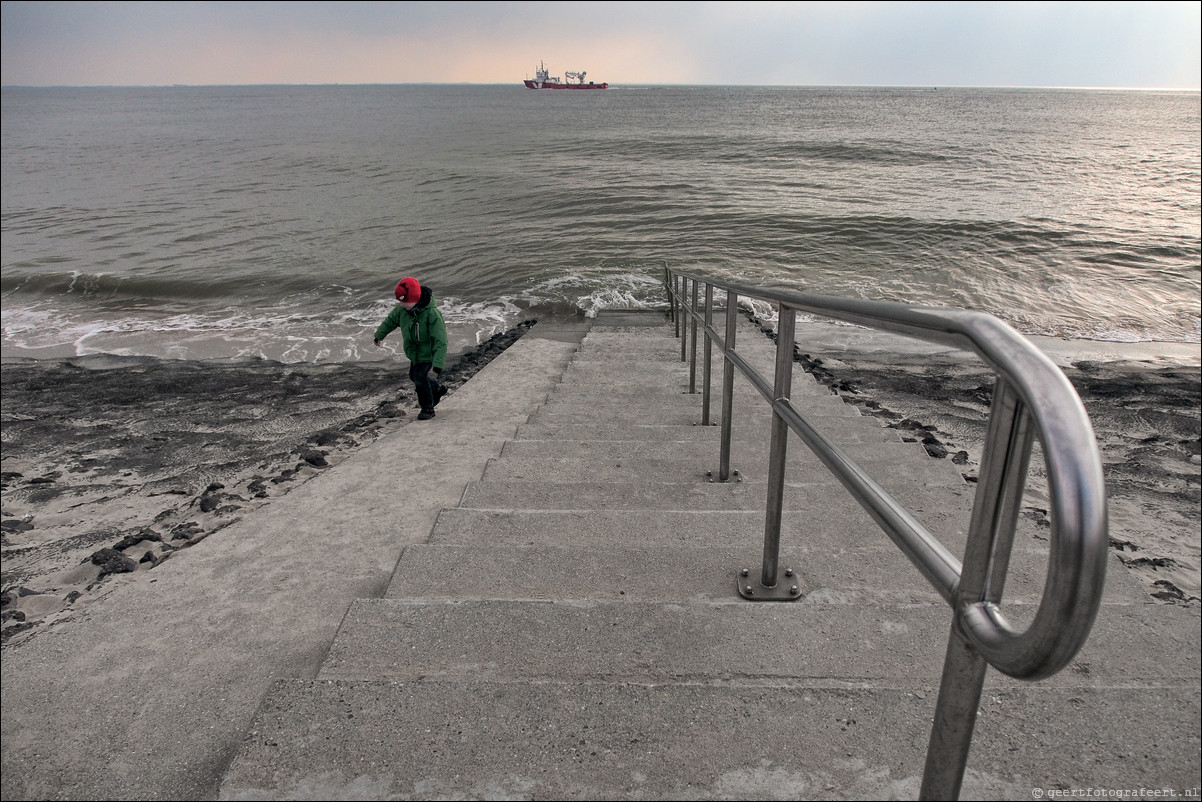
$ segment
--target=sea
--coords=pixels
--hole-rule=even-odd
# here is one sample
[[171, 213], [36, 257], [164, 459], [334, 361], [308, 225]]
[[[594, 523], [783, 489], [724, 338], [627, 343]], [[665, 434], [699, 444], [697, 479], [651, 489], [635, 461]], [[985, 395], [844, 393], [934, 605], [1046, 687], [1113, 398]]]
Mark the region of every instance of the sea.
[[372, 345], [372, 332], [393, 304], [393, 286], [412, 275], [433, 290], [458, 352], [544, 314], [593, 316], [602, 309], [662, 307], [664, 267], [821, 294], [985, 311], [1028, 335], [1089, 341], [1197, 346], [1200, 336], [1202, 154], [1199, 92], [1071, 89], [615, 86], [603, 91], [533, 91], [514, 85], [190, 86], [143, 88], [3, 88], [2, 93], [2, 355], [37, 359], [102, 354], [193, 360], [262, 358], [287, 363], [356, 362], [394, 357]]

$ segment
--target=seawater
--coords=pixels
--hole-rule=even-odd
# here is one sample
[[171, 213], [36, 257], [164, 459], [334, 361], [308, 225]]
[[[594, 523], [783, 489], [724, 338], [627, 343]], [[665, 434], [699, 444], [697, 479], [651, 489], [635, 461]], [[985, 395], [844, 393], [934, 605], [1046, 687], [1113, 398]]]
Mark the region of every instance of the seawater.
[[262, 357], [290, 363], [384, 359], [370, 335], [392, 304], [392, 286], [412, 274], [434, 290], [459, 350], [527, 319], [549, 314], [595, 314], [600, 308], [661, 307], [663, 266], [816, 293], [979, 310], [994, 314], [1025, 334], [1113, 342], [1198, 344], [1200, 335], [1202, 153], [1199, 92], [1081, 90], [689, 87], [618, 86], [604, 92], [538, 92], [515, 86], [384, 85], [2, 89], [2, 353], [36, 357], [103, 353], [196, 359]]

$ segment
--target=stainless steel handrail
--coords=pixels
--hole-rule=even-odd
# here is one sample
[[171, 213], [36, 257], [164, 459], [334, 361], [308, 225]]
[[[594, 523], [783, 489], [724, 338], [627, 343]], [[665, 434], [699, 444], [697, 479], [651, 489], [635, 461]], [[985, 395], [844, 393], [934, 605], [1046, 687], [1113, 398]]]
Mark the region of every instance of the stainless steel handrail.
[[[876, 521], [954, 610], [922, 789], [922, 799], [958, 799], [987, 664], [1014, 678], [1034, 680], [1050, 676], [1066, 666], [1086, 640], [1101, 602], [1108, 548], [1106, 497], [1099, 449], [1083, 404], [1062, 371], [1026, 339], [997, 318], [983, 313], [832, 297], [709, 279], [665, 267], [665, 283], [685, 361], [688, 332], [681, 329], [682, 316], [687, 316], [692, 332], [692, 363], [696, 363], [698, 324], [707, 341], [703, 420], [708, 426], [709, 354], [714, 344], [722, 350], [724, 369], [720, 481], [729, 479], [732, 370], [738, 368], [772, 407], [773, 417], [763, 563], [759, 589], [748, 585], [744, 597], [756, 599], [793, 599], [797, 595], [776, 591], [787, 428], [796, 433]], [[819, 430], [789, 401], [796, 315], [799, 311], [972, 351], [993, 368], [996, 380], [963, 564]], [[1034, 436], [1040, 437], [1047, 471], [1051, 526], [1048, 568], [1042, 597], [1031, 624], [1020, 633], [1002, 615], [1002, 595]], [[735, 321], [740, 297], [773, 303], [779, 311], [774, 382], [770, 383], [735, 351]], [[726, 329], [724, 337], [711, 324], [714, 288], [726, 292]], [[705, 310], [698, 311], [698, 286], [705, 285]], [[695, 370], [690, 373], [690, 392], [695, 392]]]

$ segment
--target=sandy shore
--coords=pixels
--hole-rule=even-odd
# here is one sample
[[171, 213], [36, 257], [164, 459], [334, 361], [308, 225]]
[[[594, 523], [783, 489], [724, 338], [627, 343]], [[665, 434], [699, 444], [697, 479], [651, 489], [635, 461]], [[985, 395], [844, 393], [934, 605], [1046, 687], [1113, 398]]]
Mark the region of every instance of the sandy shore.
[[[144, 574], [384, 434], [410, 424], [418, 410], [403, 368], [397, 364], [289, 365], [267, 362], [207, 363], [92, 357], [60, 360], [5, 360], [2, 367], [3, 509], [3, 644], [8, 647], [34, 635], [99, 595], [113, 578]], [[1112, 547], [1145, 584], [1151, 597], [1166, 603], [1199, 603], [1200, 371], [1190, 349], [1166, 362], [1148, 354], [1086, 352], [1064, 346], [1057, 360], [1083, 397], [1101, 445], [1110, 497]], [[977, 363], [936, 349], [900, 347], [896, 341], [840, 333], [824, 340], [802, 327], [801, 364], [850, 402], [927, 446], [931, 455], [955, 461], [970, 480], [975, 477], [992, 378]], [[461, 358], [443, 374], [453, 391], [524, 332], [523, 327], [498, 336]], [[1028, 511], [1039, 515], [1039, 476], [1032, 476]]]

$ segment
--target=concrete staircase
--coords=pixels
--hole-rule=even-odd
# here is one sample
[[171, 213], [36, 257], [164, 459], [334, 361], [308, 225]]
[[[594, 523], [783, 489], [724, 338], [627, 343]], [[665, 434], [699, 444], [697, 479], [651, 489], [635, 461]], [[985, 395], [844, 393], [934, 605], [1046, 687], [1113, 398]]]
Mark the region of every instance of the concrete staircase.
[[[794, 569], [803, 598], [790, 602], [747, 602], [735, 593], [738, 570], [757, 576], [762, 556], [769, 416], [746, 380], [736, 378], [734, 462], [738, 481], [717, 483], [719, 427], [700, 425], [701, 396], [687, 393], [689, 374], [671, 325], [661, 314], [599, 315], [554, 390], [464, 491], [459, 506], [441, 511], [427, 542], [405, 548], [385, 596], [352, 603], [316, 679], [276, 683], [221, 784], [222, 799], [900, 799], [917, 798], [950, 623], [947, 605], [794, 436], [791, 441], [780, 564]], [[1036, 789], [1197, 788], [1199, 735], [1198, 611], [1152, 604], [1116, 561], [1093, 636], [1078, 658], [1058, 676], [1031, 685], [988, 673], [962, 799], [1033, 799]], [[798, 369], [792, 399], [956, 554], [962, 548], [974, 491], [954, 466], [856, 412]], [[1015, 550], [1007, 596], [1013, 618], [1032, 607], [1042, 590], [1045, 543], [1036, 524], [1025, 523]], [[770, 378], [773, 343], [744, 321], [737, 340]]]

